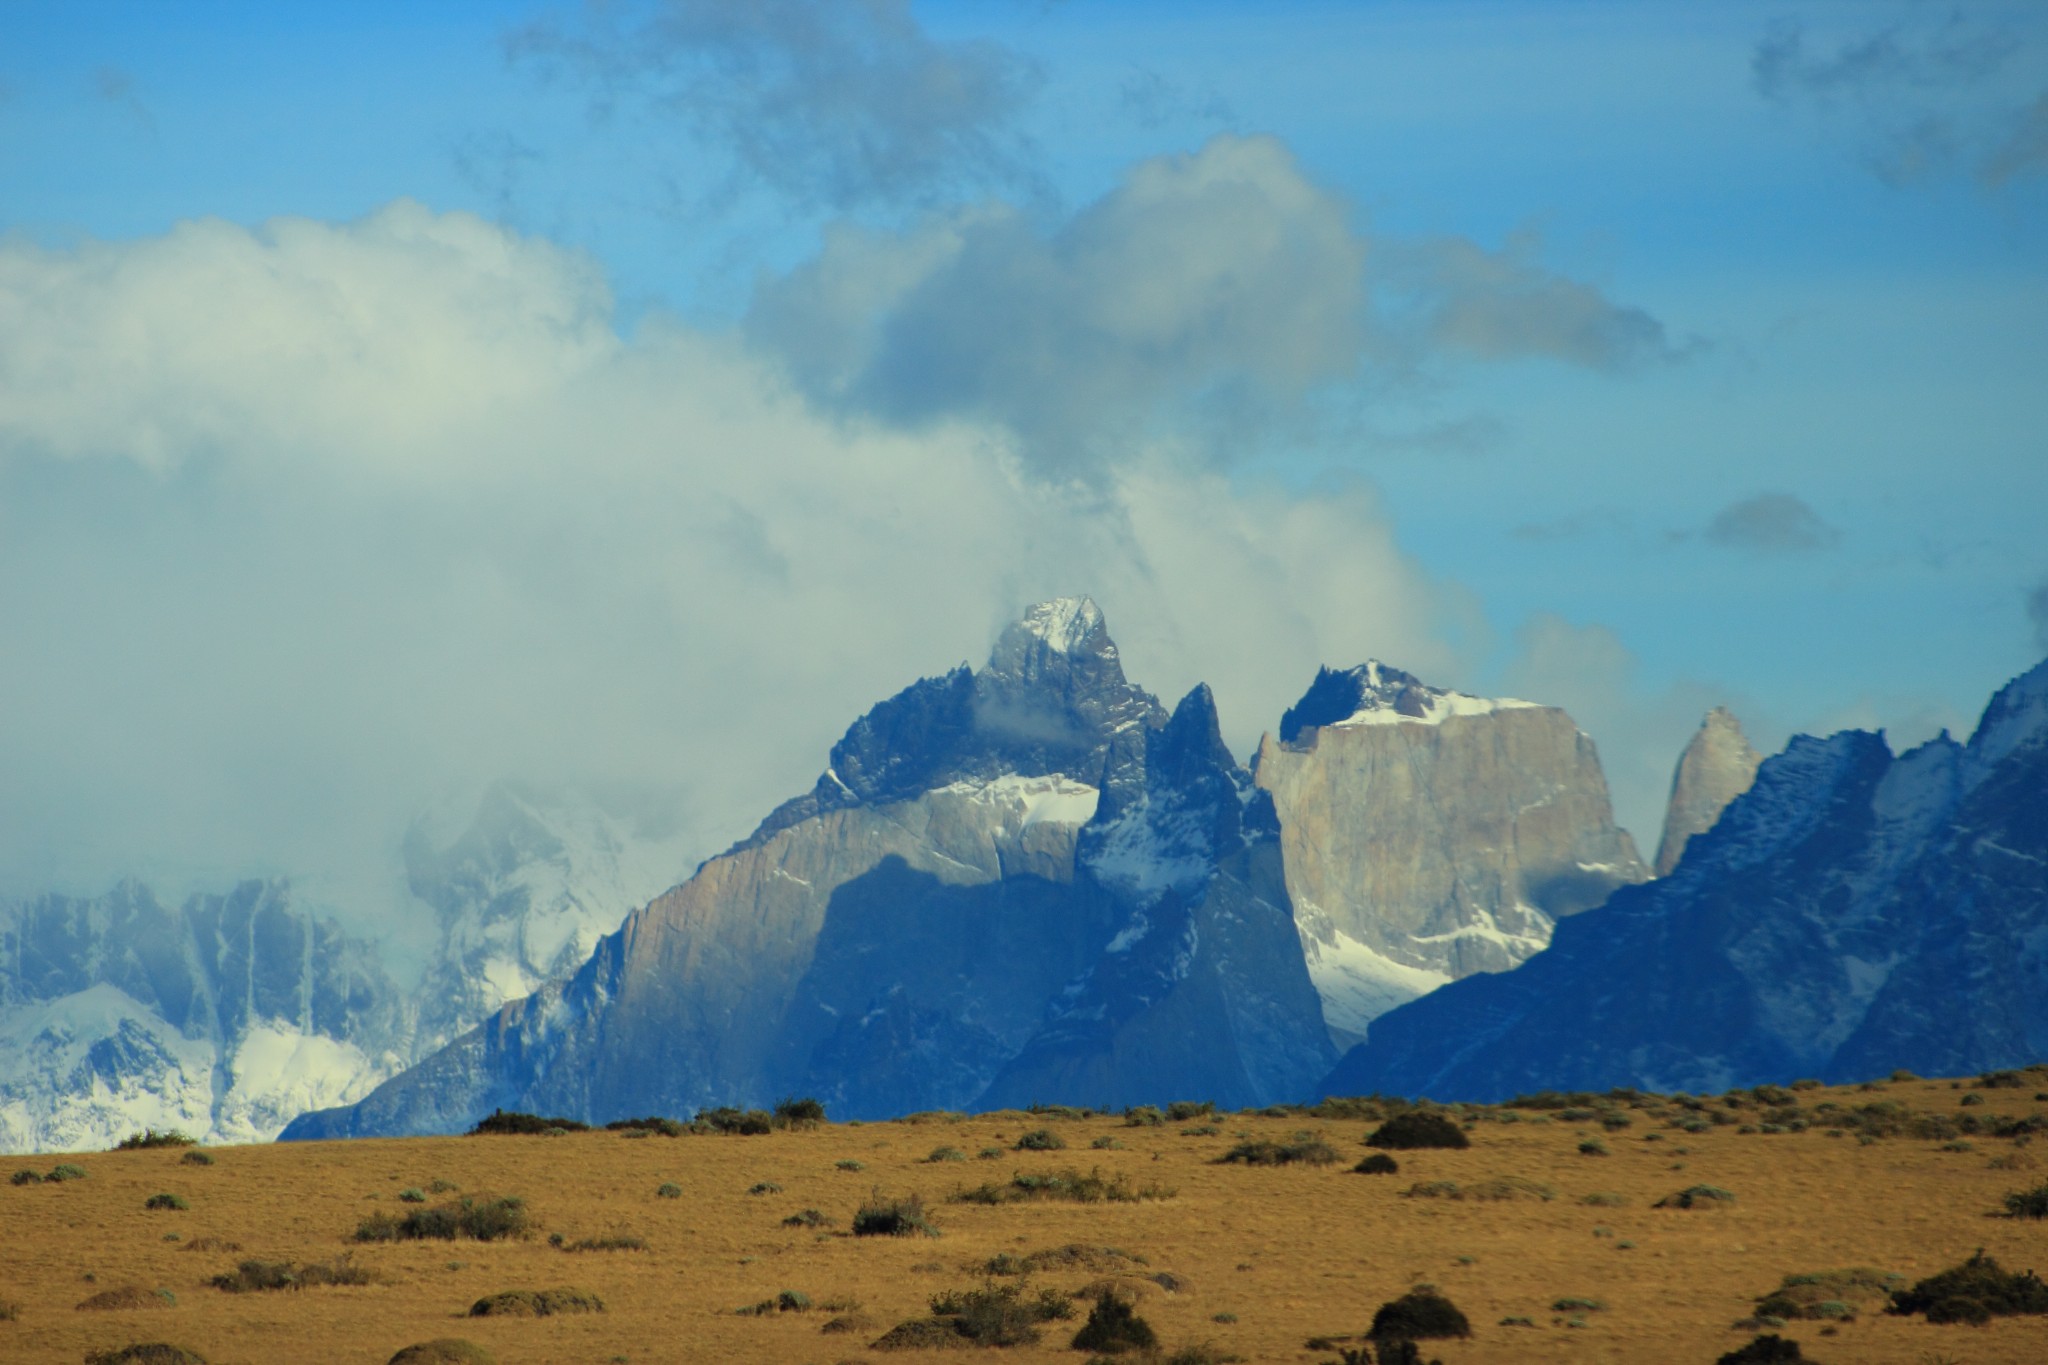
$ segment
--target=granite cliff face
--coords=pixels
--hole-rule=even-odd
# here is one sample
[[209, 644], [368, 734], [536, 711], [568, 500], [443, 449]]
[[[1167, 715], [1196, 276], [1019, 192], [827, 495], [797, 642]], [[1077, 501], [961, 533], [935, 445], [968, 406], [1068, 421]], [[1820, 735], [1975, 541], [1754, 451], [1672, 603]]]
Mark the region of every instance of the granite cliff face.
[[146, 1126], [173, 1127], [217, 1141], [267, 1140], [303, 1109], [353, 1100], [398, 1068], [411, 1033], [410, 1006], [384, 975], [374, 949], [296, 906], [284, 883], [248, 882], [225, 895], [197, 895], [175, 910], [161, 905], [146, 887], [126, 882], [98, 899], [41, 896], [0, 913], [0, 1151], [35, 1151], [104, 1146]]
[[1654, 868], [1654, 876], [1665, 877], [1678, 865], [1689, 838], [1712, 828], [1728, 804], [1750, 788], [1762, 758], [1748, 741], [1737, 719], [1723, 707], [1711, 709], [1677, 763]]
[[456, 1131], [499, 1105], [600, 1119], [815, 1094], [840, 1118], [1033, 1100], [1127, 1103], [1194, 1093], [1241, 1105], [1300, 1094], [1332, 1055], [1299, 953], [1278, 869], [1271, 808], [1221, 746], [1209, 692], [1198, 688], [1168, 717], [1153, 697], [1128, 683], [1098, 610], [1080, 598], [1039, 605], [1000, 637], [985, 668], [923, 680], [877, 706], [846, 732], [813, 790], [775, 810], [754, 834], [628, 919], [568, 982], [521, 1000], [354, 1106], [294, 1122], [286, 1137]]
[[1618, 1085], [1703, 1092], [1811, 1076], [1845, 1082], [1903, 1067], [1939, 1076], [2021, 1065], [2048, 1055], [2048, 662], [1998, 692], [1966, 747], [1944, 736], [1896, 757], [1878, 734], [1849, 731], [1824, 739], [1796, 736], [1707, 832], [1694, 836], [1669, 877], [1620, 891], [1603, 907], [1560, 924], [1550, 948], [1510, 975], [1466, 979], [1381, 1018], [1367, 1043], [1348, 1054], [1322, 1086], [1325, 1093], [1385, 1092], [1487, 1101], [1541, 1088], [1600, 1089]]
[[1263, 738], [1255, 763], [1256, 781], [1277, 806], [1286, 879], [1304, 951], [1333, 1037], [1347, 1045], [1365, 1037], [1370, 1022], [1388, 1010], [1471, 973], [1508, 971], [1547, 946], [1556, 921], [1599, 904], [1618, 887], [1643, 880], [1645, 874], [1630, 835], [1616, 827], [1594, 744], [1562, 710], [1519, 701], [1487, 699], [1431, 688], [1398, 669], [1372, 662], [1347, 671], [1322, 670], [1300, 702], [1283, 716], [1279, 734]]

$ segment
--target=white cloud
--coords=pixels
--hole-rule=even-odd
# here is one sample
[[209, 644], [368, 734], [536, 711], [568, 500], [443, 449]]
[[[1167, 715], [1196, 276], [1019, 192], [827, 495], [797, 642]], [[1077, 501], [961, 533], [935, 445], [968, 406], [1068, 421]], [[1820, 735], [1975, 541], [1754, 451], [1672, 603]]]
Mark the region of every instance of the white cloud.
[[0, 248], [0, 637], [9, 641], [0, 705], [0, 889], [102, 884], [115, 875], [352, 874], [357, 907], [398, 903], [394, 850], [405, 821], [425, 801], [502, 776], [672, 795], [707, 853], [812, 781], [837, 733], [862, 709], [920, 675], [980, 657], [1002, 620], [1037, 596], [1087, 590], [1104, 604], [1136, 679], [1169, 696], [1200, 678], [1216, 683], [1233, 743], [1242, 750], [1322, 663], [1376, 653], [1450, 671], [1471, 606], [1404, 558], [1370, 495], [1251, 492], [1139, 453], [1088, 487], [1024, 478], [1002, 427], [936, 418], [915, 432], [821, 415], [745, 345], [658, 319], [618, 336], [603, 276], [584, 258], [469, 218], [399, 203], [357, 223], [187, 224], [159, 238], [49, 250], [16, 240]]

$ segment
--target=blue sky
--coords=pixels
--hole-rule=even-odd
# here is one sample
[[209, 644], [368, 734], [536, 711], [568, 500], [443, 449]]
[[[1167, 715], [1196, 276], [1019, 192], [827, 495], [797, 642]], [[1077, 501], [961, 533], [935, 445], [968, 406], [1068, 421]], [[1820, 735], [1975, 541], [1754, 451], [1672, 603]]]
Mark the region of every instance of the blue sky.
[[1648, 847], [1671, 762], [1706, 705], [1728, 703], [1768, 748], [1794, 730], [1884, 725], [1899, 742], [1970, 724], [1989, 691], [2048, 651], [2048, 17], [2036, 3], [841, 4], [620, 0], [613, 4], [13, 4], [0, 13], [0, 616], [12, 647], [0, 697], [0, 884], [10, 887], [371, 865], [422, 802], [502, 776], [638, 792], [717, 846], [808, 780], [850, 716], [910, 678], [980, 654], [999, 622], [1036, 595], [1096, 593], [1138, 679], [1167, 694], [1213, 681], [1234, 743], [1246, 749], [1321, 664], [1379, 656], [1441, 682], [1563, 703], [1600, 743], [1624, 818]]

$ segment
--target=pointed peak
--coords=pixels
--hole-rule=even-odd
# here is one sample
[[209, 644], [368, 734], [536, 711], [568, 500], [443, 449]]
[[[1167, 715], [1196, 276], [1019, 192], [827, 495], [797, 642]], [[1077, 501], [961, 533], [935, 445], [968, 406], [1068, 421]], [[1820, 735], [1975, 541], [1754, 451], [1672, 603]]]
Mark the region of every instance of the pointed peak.
[[1413, 675], [1373, 658], [1354, 668], [1337, 671], [1323, 666], [1304, 696], [1282, 716], [1280, 736], [1283, 743], [1295, 743], [1304, 729], [1403, 723], [1439, 724], [1451, 716], [1482, 715], [1501, 710], [1531, 708], [1538, 704], [1510, 698], [1486, 698], [1428, 685]]
[[1027, 609], [1012, 629], [1021, 631], [1042, 641], [1051, 649], [1060, 653], [1072, 653], [1105, 625], [1102, 613], [1090, 597], [1063, 597], [1040, 602]]

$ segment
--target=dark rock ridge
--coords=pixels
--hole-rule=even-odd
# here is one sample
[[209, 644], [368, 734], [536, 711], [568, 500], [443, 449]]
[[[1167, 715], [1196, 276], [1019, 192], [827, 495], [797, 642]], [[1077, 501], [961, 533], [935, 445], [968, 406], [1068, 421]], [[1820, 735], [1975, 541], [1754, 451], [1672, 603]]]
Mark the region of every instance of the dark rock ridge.
[[1707, 832], [1694, 835], [1668, 878], [1618, 891], [1605, 906], [1559, 924], [1551, 946], [1510, 975], [1470, 978], [1383, 1016], [1322, 1084], [1323, 1093], [1385, 1092], [1485, 1102], [1540, 1088], [1597, 1089], [1620, 1085], [1703, 1092], [1809, 1076], [1843, 1082], [1903, 1068], [1944, 1076], [2029, 1063], [2048, 1055], [2048, 662], [2010, 683], [1992, 699], [1967, 747], [1943, 736], [1895, 757], [1881, 735], [1847, 730], [1826, 739], [1796, 736]]
[[1712, 827], [1728, 804], [1750, 787], [1762, 758], [1749, 743], [1737, 719], [1724, 708], [1715, 707], [1707, 714], [1676, 766], [1663, 829], [1654, 865], [1654, 876], [1666, 876], [1678, 865], [1688, 839]]
[[1196, 1095], [1233, 1105], [1261, 1104], [1305, 1093], [1333, 1056], [1291, 925], [1271, 807], [1221, 745], [1212, 697], [1199, 687], [1168, 716], [1153, 697], [1127, 682], [1098, 610], [1084, 598], [1036, 606], [999, 638], [986, 667], [917, 682], [854, 722], [813, 790], [776, 810], [754, 834], [634, 915], [567, 981], [520, 1000], [353, 1106], [304, 1116], [285, 1132], [291, 1138], [456, 1131], [499, 1106], [598, 1119], [815, 1095], [842, 1118], [1024, 1102], [1133, 1103]]
[[1615, 889], [1646, 877], [1631, 837], [1614, 824], [1609, 794], [1593, 743], [1561, 709], [1508, 699], [1481, 698], [1430, 686], [1402, 671], [1372, 660], [1348, 671], [1323, 668], [1299, 702], [1282, 716], [1278, 739], [1265, 737], [1254, 763], [1258, 786], [1270, 792], [1278, 808], [1286, 877], [1303, 948], [1333, 1036], [1343, 1046], [1359, 1041], [1383, 1012], [1473, 972], [1505, 972], [1546, 947], [1556, 921], [1602, 903]]

